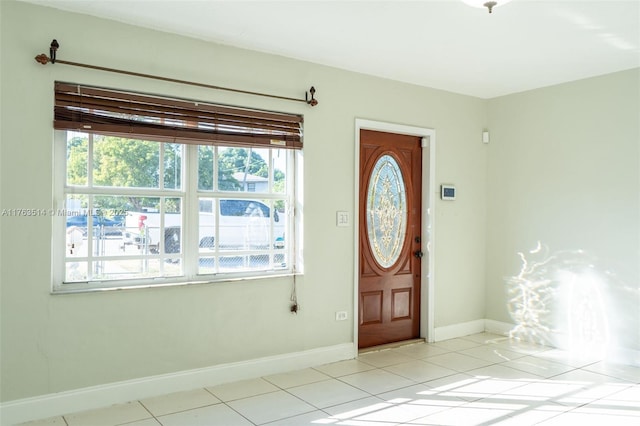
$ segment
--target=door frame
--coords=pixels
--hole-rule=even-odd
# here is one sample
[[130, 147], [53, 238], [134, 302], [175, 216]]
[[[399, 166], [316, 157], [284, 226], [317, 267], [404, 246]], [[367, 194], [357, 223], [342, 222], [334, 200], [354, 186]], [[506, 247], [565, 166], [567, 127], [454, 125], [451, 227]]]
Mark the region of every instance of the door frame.
[[[435, 229], [435, 200], [437, 192], [435, 181], [435, 168], [436, 134], [434, 129], [356, 118], [355, 123], [355, 187], [353, 224], [354, 234], [354, 298], [353, 321], [354, 349], [357, 357], [358, 350], [359, 296], [359, 219], [360, 215], [359, 202], [360, 180], [359, 174], [360, 166], [360, 130], [370, 130], [422, 137], [422, 215], [421, 219], [422, 225], [422, 246], [429, 255], [422, 259], [422, 271], [427, 270], [428, 274], [422, 274], [420, 282], [421, 290], [420, 295], [420, 337], [426, 339], [427, 342], [434, 342], [434, 317], [435, 293], [434, 289], [435, 277], [434, 265]], [[428, 165], [428, 173], [425, 173], [425, 165]]]

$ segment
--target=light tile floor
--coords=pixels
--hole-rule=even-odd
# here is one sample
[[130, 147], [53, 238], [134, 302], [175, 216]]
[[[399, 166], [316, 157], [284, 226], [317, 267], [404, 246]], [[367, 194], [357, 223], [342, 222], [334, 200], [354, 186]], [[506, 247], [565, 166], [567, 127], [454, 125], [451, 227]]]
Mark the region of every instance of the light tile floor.
[[602, 361], [575, 358], [560, 350], [513, 341], [501, 336], [484, 333], [432, 344], [419, 343], [361, 354], [358, 358], [308, 369], [184, 392], [28, 423], [29, 426], [53, 425], [70, 426], [107, 426], [278, 425], [341, 425], [364, 426], [414, 425], [511, 425], [518, 426], [539, 424], [545, 426], [570, 425], [640, 425], [640, 367], [610, 364]]

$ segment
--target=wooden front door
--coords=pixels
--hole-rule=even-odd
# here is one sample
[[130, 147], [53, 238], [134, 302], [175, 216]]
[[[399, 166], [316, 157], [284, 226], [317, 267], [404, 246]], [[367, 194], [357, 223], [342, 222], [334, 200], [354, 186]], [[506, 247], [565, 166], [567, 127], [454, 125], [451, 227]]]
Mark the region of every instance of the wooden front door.
[[420, 286], [422, 249], [421, 240], [421, 174], [422, 164], [421, 137], [402, 135], [376, 131], [360, 130], [359, 244], [359, 348], [367, 347], [420, 337]]

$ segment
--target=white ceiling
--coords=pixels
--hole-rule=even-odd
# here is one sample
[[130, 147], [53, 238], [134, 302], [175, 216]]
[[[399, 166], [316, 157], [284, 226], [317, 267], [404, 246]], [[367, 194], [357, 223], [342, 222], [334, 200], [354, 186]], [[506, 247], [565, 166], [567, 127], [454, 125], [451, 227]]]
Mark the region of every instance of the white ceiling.
[[608, 0], [592, 1], [570, 0], [516, 0], [495, 9], [491, 15], [487, 10], [470, 7], [459, 0], [385, 1], [286, 1], [98, 0], [23, 0], [31, 2], [234, 46], [271, 53], [429, 87], [485, 98], [489, 98], [632, 68], [640, 67], [640, 0]]

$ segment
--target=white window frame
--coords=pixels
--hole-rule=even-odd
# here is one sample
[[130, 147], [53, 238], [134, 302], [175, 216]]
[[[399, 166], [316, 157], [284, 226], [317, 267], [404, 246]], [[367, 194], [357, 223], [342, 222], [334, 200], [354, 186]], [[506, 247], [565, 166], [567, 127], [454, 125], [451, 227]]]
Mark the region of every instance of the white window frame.
[[[199, 249], [198, 245], [199, 197], [274, 199], [282, 199], [282, 194], [242, 192], [203, 191], [198, 189], [198, 145], [185, 144], [182, 168], [182, 189], [144, 189], [140, 191], [140, 196], [183, 197], [182, 236], [182, 257], [184, 275], [176, 277], [167, 277], [79, 282], [65, 283], [66, 216], [62, 214], [52, 214], [52, 285], [51, 290], [53, 294], [126, 289], [224, 282], [232, 280], [253, 279], [303, 274], [302, 241], [302, 150], [285, 150], [289, 156], [287, 161], [285, 198], [287, 198], [286, 219], [286, 235], [292, 237], [287, 239], [285, 256], [288, 260], [286, 268], [263, 271], [246, 271], [203, 275], [198, 273]], [[74, 193], [100, 195], [110, 195], [122, 192], [120, 188], [78, 187], [67, 185], [67, 130], [54, 130], [53, 191], [53, 212], [65, 212], [66, 196]], [[90, 161], [92, 154], [90, 150], [88, 156]], [[90, 183], [91, 172], [88, 177]], [[217, 180], [216, 173], [213, 180]]]

